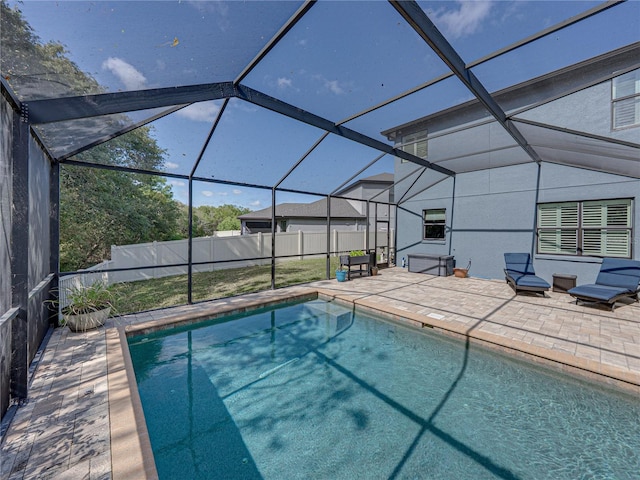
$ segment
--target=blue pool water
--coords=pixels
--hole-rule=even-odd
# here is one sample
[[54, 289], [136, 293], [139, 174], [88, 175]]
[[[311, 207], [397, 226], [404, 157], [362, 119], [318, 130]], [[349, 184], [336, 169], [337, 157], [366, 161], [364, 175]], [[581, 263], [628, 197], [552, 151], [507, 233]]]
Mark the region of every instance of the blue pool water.
[[640, 479], [640, 400], [566, 377], [422, 330], [418, 330], [362, 315], [342, 306], [317, 300], [191, 326], [130, 338], [130, 349], [160, 479], [555, 479]]

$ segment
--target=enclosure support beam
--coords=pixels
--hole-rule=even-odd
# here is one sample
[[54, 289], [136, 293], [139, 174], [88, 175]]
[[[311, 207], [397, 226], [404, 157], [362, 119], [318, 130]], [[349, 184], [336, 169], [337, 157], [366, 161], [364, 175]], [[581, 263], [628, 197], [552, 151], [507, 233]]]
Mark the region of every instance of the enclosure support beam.
[[236, 97], [251, 103], [323, 130], [380, 151], [409, 161], [451, 176], [455, 175], [455, 172], [439, 165], [434, 164], [414, 155], [395, 148], [388, 144], [327, 120], [323, 118], [243, 85], [237, 85], [236, 90]]
[[29, 125], [25, 122], [26, 112], [13, 112], [12, 150], [11, 154], [12, 170], [12, 203], [11, 236], [11, 273], [12, 307], [18, 309], [17, 314], [12, 323], [11, 340], [10, 398], [14, 401], [22, 402], [27, 398], [28, 380], [28, 297], [29, 290], [28, 279], [29, 249]]
[[[49, 227], [50, 245], [50, 253], [49, 272], [55, 274], [49, 288], [49, 300], [57, 300], [58, 294], [59, 282], [60, 236], [60, 165], [57, 161], [51, 164], [50, 179], [49, 183], [50, 187]], [[58, 307], [52, 307], [49, 312], [54, 319], [54, 326], [59, 327], [58, 311]]]
[[538, 163], [542, 160], [535, 151], [528, 143], [521, 133], [506, 116], [502, 109], [472, 72], [465, 64], [458, 54], [421, 8], [415, 1], [398, 1], [390, 0], [391, 4], [419, 35], [447, 65], [464, 85], [469, 89], [491, 114], [526, 152], [533, 161]]
[[332, 198], [329, 194], [327, 197], [327, 240], [326, 247], [327, 245], [326, 252], [327, 250], [326, 257], [326, 276], [327, 280], [331, 278], [331, 217], [331, 209], [330, 207]]
[[276, 232], [276, 187], [272, 187], [272, 206], [271, 229], [271, 288], [273, 291], [276, 287], [275, 280], [276, 271], [275, 264], [275, 254], [276, 242], [275, 238]]
[[233, 82], [222, 82], [209, 84], [162, 88], [125, 92], [108, 93], [53, 99], [34, 100], [28, 103], [30, 124], [39, 124], [55, 122], [157, 108], [188, 104], [192, 103], [234, 97]]
[[188, 184], [188, 226], [187, 271], [187, 303], [192, 305], [192, 291], [193, 269], [193, 180], [190, 176]]

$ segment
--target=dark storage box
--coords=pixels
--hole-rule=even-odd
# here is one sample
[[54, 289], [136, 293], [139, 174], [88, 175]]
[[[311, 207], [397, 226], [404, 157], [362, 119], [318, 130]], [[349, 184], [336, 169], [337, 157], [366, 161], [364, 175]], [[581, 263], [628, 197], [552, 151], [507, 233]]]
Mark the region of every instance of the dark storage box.
[[454, 257], [449, 255], [437, 255], [415, 254], [408, 254], [408, 271], [416, 273], [424, 273], [439, 276], [448, 276], [453, 274]]
[[552, 291], [562, 293], [567, 293], [568, 290], [576, 286], [577, 275], [561, 274], [553, 274], [553, 286]]

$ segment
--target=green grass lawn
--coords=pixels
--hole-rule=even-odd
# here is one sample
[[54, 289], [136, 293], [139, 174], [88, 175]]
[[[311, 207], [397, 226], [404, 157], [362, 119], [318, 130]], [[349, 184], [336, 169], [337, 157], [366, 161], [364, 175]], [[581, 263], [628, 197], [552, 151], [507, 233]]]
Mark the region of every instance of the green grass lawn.
[[[149, 280], [116, 284], [112, 287], [117, 299], [114, 303], [117, 313], [122, 314], [178, 305], [187, 304], [187, 275], [174, 276]], [[271, 265], [264, 266], [247, 267], [219, 270], [211, 272], [193, 274], [192, 295], [193, 301], [210, 300], [271, 289]], [[276, 287], [280, 287], [326, 279], [326, 264], [324, 258], [283, 262], [276, 265]], [[331, 257], [331, 276], [335, 277], [335, 270], [339, 263], [338, 257]]]

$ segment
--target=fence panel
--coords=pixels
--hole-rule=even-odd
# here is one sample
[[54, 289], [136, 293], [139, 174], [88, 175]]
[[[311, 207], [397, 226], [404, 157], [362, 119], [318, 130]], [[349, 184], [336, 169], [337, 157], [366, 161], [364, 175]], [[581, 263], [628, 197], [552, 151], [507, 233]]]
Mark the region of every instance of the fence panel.
[[[169, 267], [164, 265], [186, 264], [188, 260], [188, 239], [174, 241], [158, 242], [111, 247], [111, 259], [87, 269], [86, 273], [60, 278], [61, 301], [64, 307], [64, 290], [73, 285], [88, 285], [97, 281], [103, 281], [110, 284], [187, 274], [187, 266]], [[193, 267], [193, 272], [207, 272], [220, 269], [269, 264], [272, 249], [270, 232], [247, 235], [222, 237], [201, 237], [192, 239], [192, 258], [194, 263], [202, 263]], [[276, 237], [276, 255], [290, 258], [283, 261], [325, 255], [327, 246], [327, 232], [303, 232], [294, 232], [278, 233]], [[366, 246], [366, 231], [342, 231], [332, 230], [331, 235], [331, 251], [336, 255], [353, 250], [364, 250]], [[132, 270], [115, 272], [91, 273], [91, 270], [128, 268]], [[378, 232], [378, 246], [385, 246], [387, 237], [386, 232]], [[370, 240], [370, 247], [375, 244]]]

